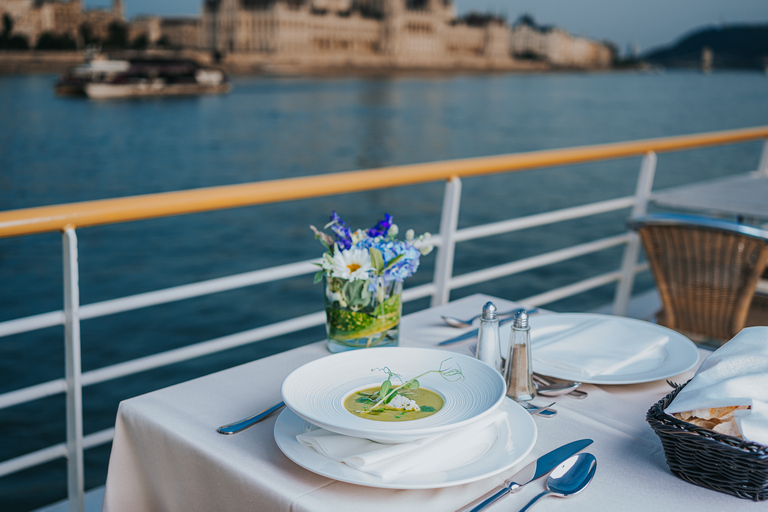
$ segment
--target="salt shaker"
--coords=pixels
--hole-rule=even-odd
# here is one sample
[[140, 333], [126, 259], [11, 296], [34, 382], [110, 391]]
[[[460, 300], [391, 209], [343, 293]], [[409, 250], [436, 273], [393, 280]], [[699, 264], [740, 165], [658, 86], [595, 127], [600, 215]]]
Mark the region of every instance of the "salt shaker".
[[478, 359], [488, 364], [500, 373], [502, 372], [502, 362], [500, 345], [499, 326], [499, 321], [495, 305], [491, 302], [487, 302], [483, 307], [480, 322], [476, 355]]
[[532, 368], [530, 342], [530, 329], [527, 312], [521, 309], [516, 313], [510, 336], [509, 352], [506, 362], [507, 395], [513, 399], [526, 401], [532, 400], [536, 393], [532, 379]]

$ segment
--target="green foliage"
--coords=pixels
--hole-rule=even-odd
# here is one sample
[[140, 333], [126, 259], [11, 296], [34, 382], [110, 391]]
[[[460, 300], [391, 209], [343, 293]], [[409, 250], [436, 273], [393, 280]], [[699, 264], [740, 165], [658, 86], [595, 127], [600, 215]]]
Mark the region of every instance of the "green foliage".
[[3, 30], [0, 36], [4, 39], [9, 39], [12, 33], [13, 29], [13, 25], [14, 23], [12, 17], [8, 13], [4, 13], [2, 20]]
[[344, 284], [343, 293], [347, 301], [348, 306], [353, 310], [363, 309], [371, 303], [371, 293], [368, 289], [368, 283], [364, 280], [356, 280], [354, 281], [348, 281]]
[[384, 259], [382, 254], [380, 250], [375, 248], [370, 248], [369, 251], [370, 252], [371, 264], [374, 270], [376, 275], [380, 275], [384, 272], [385, 266]]
[[12, 18], [8, 13], [4, 13], [2, 19], [2, 30], [0, 33], [0, 49], [23, 50], [29, 49], [29, 44], [25, 36], [19, 35], [12, 35], [14, 23]]
[[77, 47], [75, 40], [68, 34], [63, 34], [59, 35], [48, 32], [44, 32], [36, 44], [35, 49], [40, 50], [65, 50], [76, 49]]
[[133, 49], [146, 49], [148, 46], [148, 40], [146, 36], [147, 35], [142, 34], [131, 42], [130, 47]]
[[107, 39], [104, 43], [104, 48], [123, 49], [128, 47], [127, 31], [127, 27], [125, 24], [118, 22], [111, 22], [108, 27], [108, 35]]

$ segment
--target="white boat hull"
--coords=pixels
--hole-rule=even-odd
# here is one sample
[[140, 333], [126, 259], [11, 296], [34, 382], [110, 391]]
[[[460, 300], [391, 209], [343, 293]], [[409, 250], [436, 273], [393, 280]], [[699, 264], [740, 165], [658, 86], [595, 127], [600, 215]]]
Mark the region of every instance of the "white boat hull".
[[229, 92], [232, 85], [228, 83], [214, 84], [199, 84], [195, 83], [183, 84], [169, 84], [154, 82], [146, 82], [142, 83], [117, 84], [103, 83], [90, 83], [85, 85], [85, 93], [89, 98], [102, 99], [136, 97], [169, 96], [177, 96], [207, 94], [220, 94]]

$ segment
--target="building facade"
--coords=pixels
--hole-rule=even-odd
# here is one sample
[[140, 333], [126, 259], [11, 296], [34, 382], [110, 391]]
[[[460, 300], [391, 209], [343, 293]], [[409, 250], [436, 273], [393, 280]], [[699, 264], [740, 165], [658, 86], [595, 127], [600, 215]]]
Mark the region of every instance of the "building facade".
[[47, 34], [55, 36], [67, 36], [83, 47], [83, 29], [87, 30], [92, 36], [103, 40], [108, 37], [109, 25], [114, 22], [124, 23], [122, 0], [113, 0], [112, 8], [107, 10], [101, 9], [83, 10], [82, 0], [0, 0], [0, 19], [5, 15], [9, 16], [13, 23], [12, 34], [24, 37], [27, 41], [30, 47], [34, 47], [42, 35]]
[[83, 46], [83, 38], [106, 42], [111, 24], [118, 22], [126, 29], [127, 44], [137, 48], [166, 48], [196, 51], [223, 59], [229, 63], [246, 60], [263, 63], [289, 63], [312, 67], [344, 66], [377, 68], [512, 69], [579, 68], [597, 69], [610, 67], [613, 57], [610, 46], [549, 27], [537, 27], [529, 16], [511, 27], [500, 17], [474, 14], [458, 19], [452, 0], [203, 0], [201, 17], [197, 18], [166, 18], [146, 16], [125, 22], [122, 0], [114, 0], [110, 10], [83, 10], [82, 0], [0, 0], [0, 15], [7, 14], [14, 20], [13, 33], [23, 35], [33, 48], [42, 34], [67, 35]]
[[516, 24], [511, 30], [510, 39], [511, 53], [519, 58], [538, 59], [555, 67], [566, 68], [593, 69], [603, 69], [611, 66], [614, 58], [613, 52], [609, 45], [581, 37], [573, 36], [558, 28], [552, 27], [538, 27], [529, 21]]
[[481, 64], [487, 67], [506, 68], [520, 67], [522, 62], [536, 61], [549, 67], [576, 68], [608, 68], [614, 56], [608, 45], [580, 37], [575, 37], [557, 28], [540, 29], [526, 22], [510, 28], [502, 19], [492, 16], [458, 19], [451, 0], [205, 0], [201, 19], [199, 49], [214, 51], [222, 56], [262, 55], [269, 58], [331, 59], [378, 58], [396, 66], [451, 66], [458, 62], [466, 65]]
[[278, 57], [327, 58], [384, 58], [392, 65], [428, 66], [458, 59], [470, 59], [504, 67], [514, 63], [509, 46], [509, 27], [493, 19], [482, 26], [471, 26], [457, 19], [454, 7], [448, 0], [208, 0], [204, 5], [202, 14], [200, 48], [213, 50], [222, 55], [255, 54]]

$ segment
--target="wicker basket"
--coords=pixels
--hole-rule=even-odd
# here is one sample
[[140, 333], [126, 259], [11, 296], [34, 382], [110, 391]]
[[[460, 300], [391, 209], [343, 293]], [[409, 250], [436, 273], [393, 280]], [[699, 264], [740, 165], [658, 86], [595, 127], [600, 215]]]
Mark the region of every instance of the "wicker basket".
[[690, 483], [739, 497], [756, 501], [768, 500], [768, 446], [742, 440], [732, 436], [722, 434], [679, 420], [663, 411], [686, 385], [674, 385], [676, 389], [651, 407], [647, 414], [646, 419], [661, 440], [668, 465], [673, 474]]

